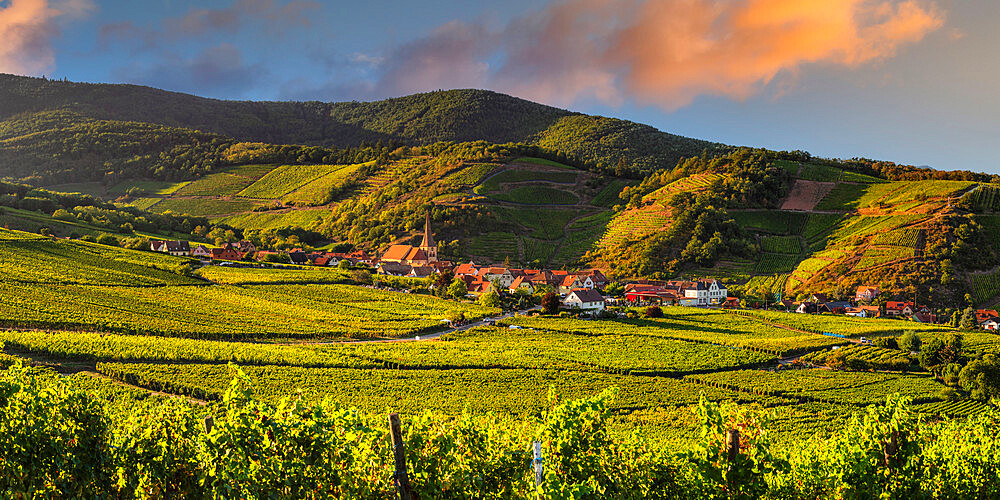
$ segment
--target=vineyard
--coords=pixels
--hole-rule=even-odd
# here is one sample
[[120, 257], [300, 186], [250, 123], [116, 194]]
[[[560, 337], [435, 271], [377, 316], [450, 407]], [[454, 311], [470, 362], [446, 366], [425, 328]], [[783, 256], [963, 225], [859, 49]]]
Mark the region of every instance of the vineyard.
[[933, 400], [944, 385], [926, 376], [914, 375], [803, 369], [774, 372], [757, 370], [729, 372], [686, 376], [685, 380], [718, 388], [747, 392], [753, 394], [838, 404], [865, 406], [877, 403], [885, 399], [887, 394], [898, 394], [920, 402]]
[[984, 302], [1000, 295], [1000, 270], [995, 269], [987, 272], [969, 273], [969, 279], [974, 300], [979, 303]]
[[764, 253], [761, 257], [755, 268], [755, 272], [761, 274], [773, 274], [788, 273], [795, 269], [799, 261], [799, 257], [795, 255], [774, 254]]
[[29, 240], [28, 233], [0, 230], [0, 271], [5, 282], [20, 283], [28, 286], [42, 284], [103, 284], [131, 286], [197, 285], [206, 283], [182, 274], [191, 265], [189, 260], [165, 255], [134, 251], [79, 241], [51, 240], [47, 238]]
[[702, 190], [708, 187], [714, 182], [723, 178], [720, 174], [709, 172], [687, 176], [671, 183], [644, 197], [644, 202], [654, 201], [666, 206], [670, 198], [675, 194], [680, 192], [697, 191]]
[[344, 166], [332, 165], [288, 165], [275, 168], [255, 182], [237, 193], [237, 196], [248, 198], [269, 199], [279, 198], [315, 180], [325, 176], [342, 168]]
[[801, 361], [817, 365], [823, 365], [833, 368], [845, 367], [854, 370], [881, 370], [906, 371], [911, 367], [912, 363], [906, 352], [895, 349], [888, 349], [867, 345], [851, 345], [828, 351], [816, 351], [799, 358]]
[[761, 243], [762, 251], [771, 253], [786, 254], [798, 254], [802, 251], [798, 236], [761, 236]]
[[240, 339], [271, 337], [335, 337], [358, 338], [401, 337], [439, 330], [441, 321], [460, 313], [472, 318], [490, 314], [493, 310], [473, 305], [463, 305], [427, 296], [375, 290], [346, 285], [173, 286], [149, 288], [110, 286], [66, 285], [15, 285], [3, 281], [0, 291], [5, 296], [5, 306], [0, 312], [0, 323], [10, 326], [49, 328], [73, 328], [121, 333], [150, 334], [182, 337]]

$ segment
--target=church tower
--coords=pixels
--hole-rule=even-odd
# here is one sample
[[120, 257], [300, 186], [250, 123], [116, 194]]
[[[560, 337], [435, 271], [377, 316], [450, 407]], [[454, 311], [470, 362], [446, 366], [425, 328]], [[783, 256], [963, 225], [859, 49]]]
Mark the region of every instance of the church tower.
[[423, 239], [419, 247], [419, 249], [423, 251], [426, 257], [428, 262], [435, 262], [438, 260], [437, 255], [437, 247], [431, 229], [430, 208], [426, 215], [424, 234]]

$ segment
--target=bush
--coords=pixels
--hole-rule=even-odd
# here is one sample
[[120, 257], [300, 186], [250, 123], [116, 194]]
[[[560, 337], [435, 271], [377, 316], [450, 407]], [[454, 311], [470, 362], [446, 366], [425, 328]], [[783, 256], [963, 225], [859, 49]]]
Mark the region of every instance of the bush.
[[900, 349], [910, 352], [915, 352], [920, 351], [921, 339], [914, 330], [908, 330], [898, 339], [897, 344]]
[[663, 318], [663, 313], [662, 309], [658, 306], [649, 306], [644, 310], [645, 317], [652, 318]]

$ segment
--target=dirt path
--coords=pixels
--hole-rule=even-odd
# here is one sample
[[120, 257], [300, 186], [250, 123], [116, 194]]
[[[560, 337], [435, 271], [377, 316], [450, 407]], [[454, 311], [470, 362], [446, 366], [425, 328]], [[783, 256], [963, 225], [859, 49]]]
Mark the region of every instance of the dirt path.
[[112, 378], [100, 373], [96, 367], [97, 362], [93, 361], [72, 360], [10, 350], [5, 350], [9, 353], [27, 360], [31, 366], [45, 367], [50, 368], [63, 376], [70, 376], [79, 374], [110, 381], [116, 385], [149, 393], [150, 395], [180, 399], [196, 405], [208, 405], [207, 401], [191, 397], [158, 391], [131, 384]]
[[343, 340], [284, 342], [271, 344], [274, 345], [286, 345], [293, 346], [316, 345], [360, 344], [373, 343], [389, 343], [412, 342], [419, 342], [435, 340], [446, 334], [464, 331], [481, 326], [487, 326], [488, 322], [508, 319], [517, 315], [541, 309], [537, 306], [530, 309], [509, 312], [499, 316], [485, 318], [476, 322], [470, 323], [457, 327], [434, 333], [405, 338], [391, 339], [363, 340]]

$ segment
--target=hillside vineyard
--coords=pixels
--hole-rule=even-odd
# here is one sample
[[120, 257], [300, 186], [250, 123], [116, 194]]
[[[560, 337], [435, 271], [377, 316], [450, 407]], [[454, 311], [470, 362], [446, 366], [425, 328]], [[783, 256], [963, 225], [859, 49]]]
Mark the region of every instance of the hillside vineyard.
[[622, 498], [833, 499], [866, 498], [999, 498], [1000, 296], [1000, 178], [975, 172], [946, 172], [863, 159], [845, 161], [689, 139], [623, 120], [581, 114], [483, 90], [439, 91], [374, 102], [305, 103], [219, 101], [131, 85], [86, 84], [0, 74], [0, 490], [5, 498]]

